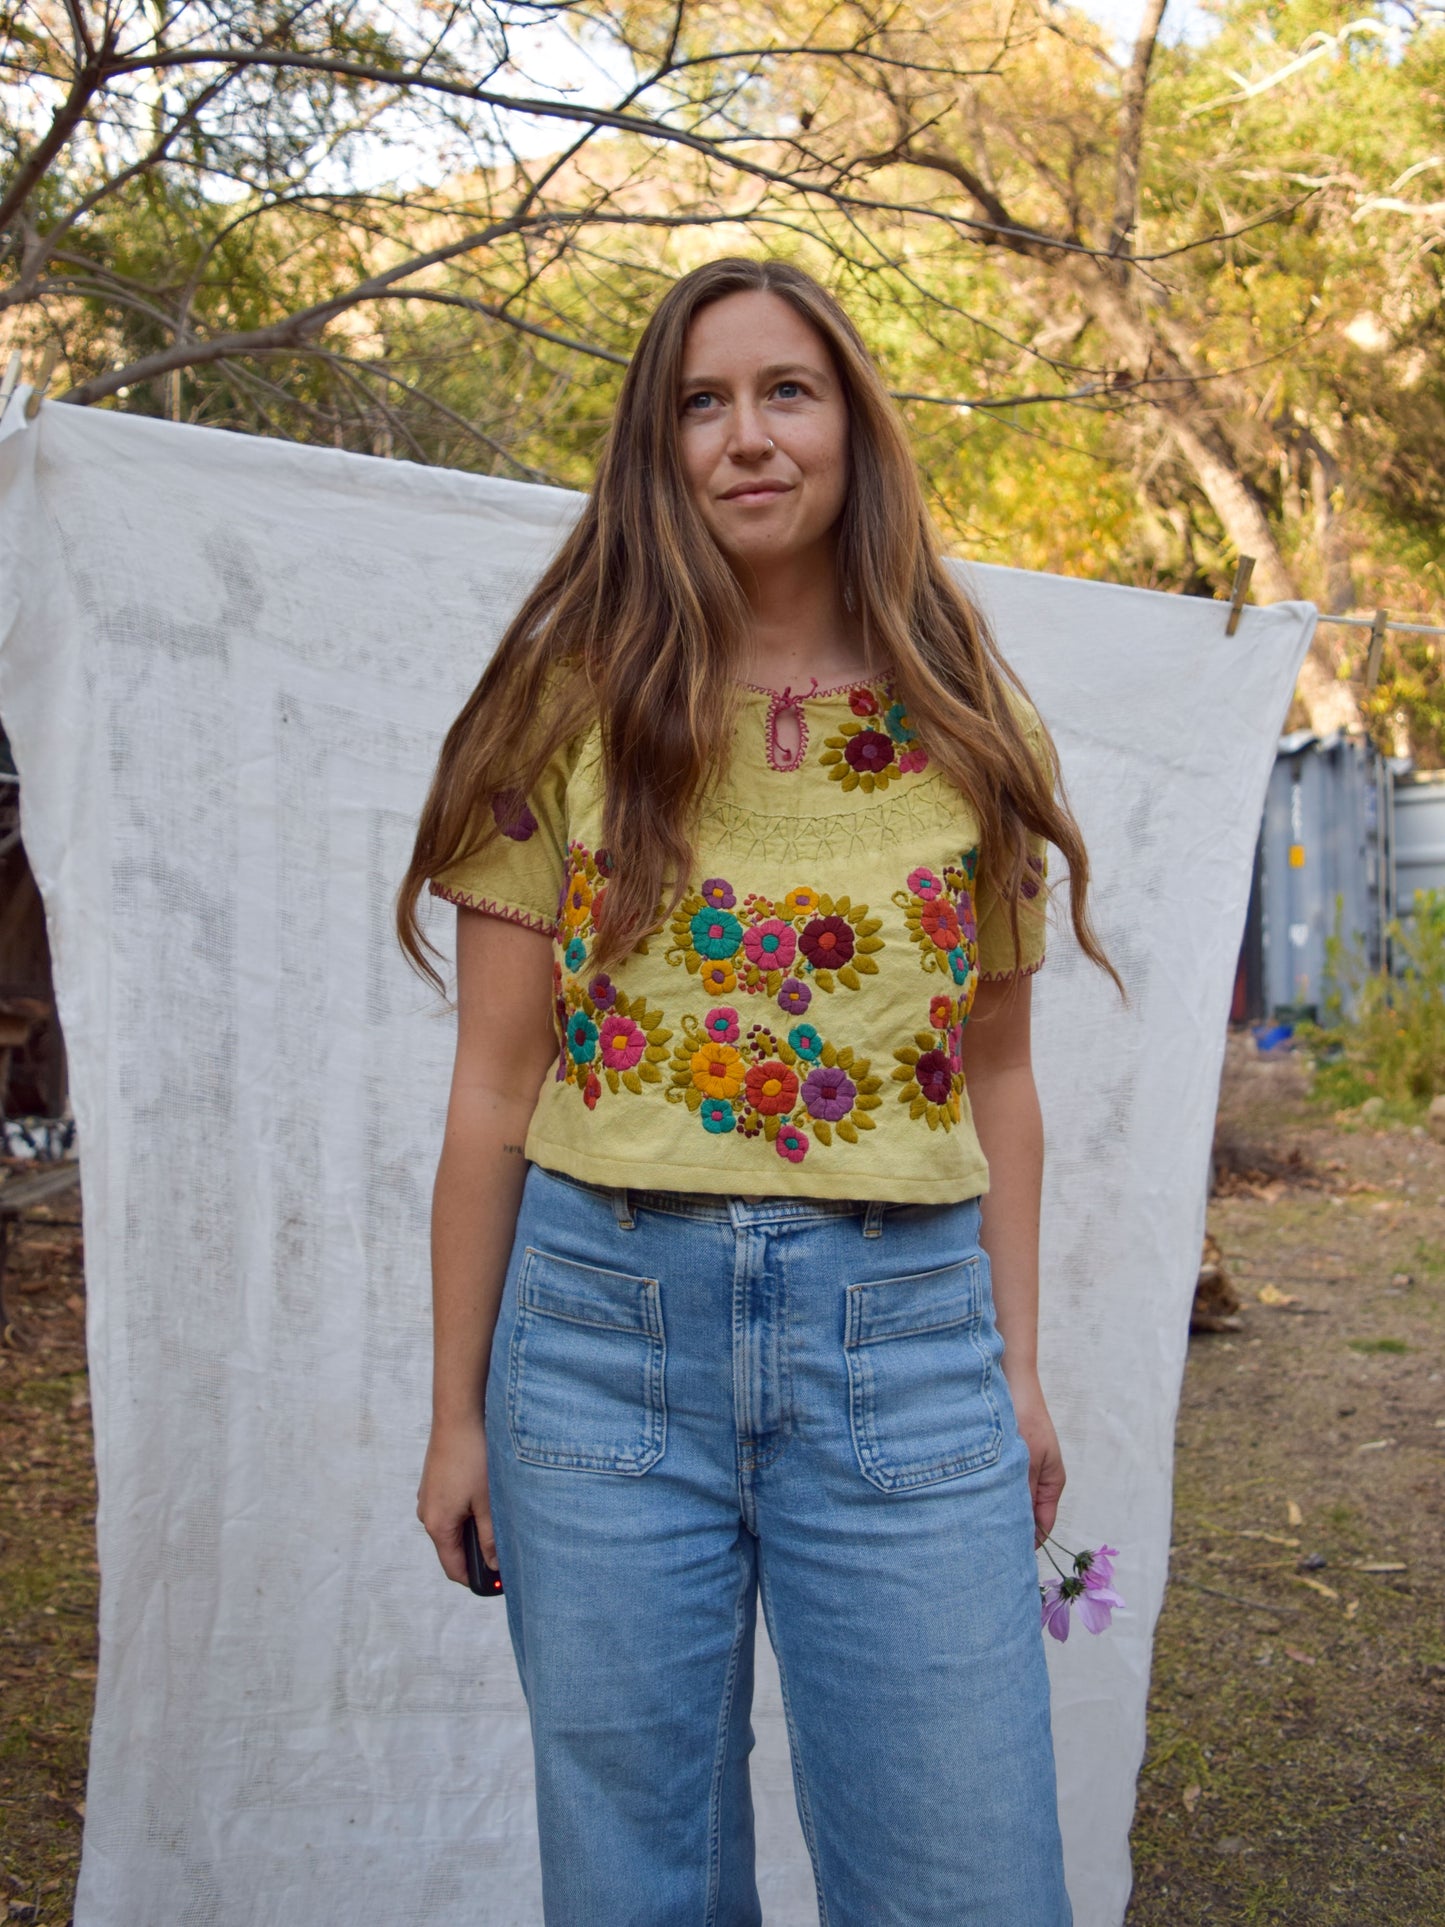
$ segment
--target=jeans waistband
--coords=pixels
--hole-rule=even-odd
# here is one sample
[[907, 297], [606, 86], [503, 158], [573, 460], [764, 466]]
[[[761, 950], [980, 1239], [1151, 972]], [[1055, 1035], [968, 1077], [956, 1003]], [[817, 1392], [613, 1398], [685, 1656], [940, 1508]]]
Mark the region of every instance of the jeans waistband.
[[[887, 1212], [903, 1207], [893, 1201], [710, 1193], [599, 1185], [547, 1167], [540, 1167], [546, 1178], [591, 1195], [614, 1211], [620, 1224], [629, 1229], [638, 1210], [654, 1211], [668, 1215], [739, 1225], [813, 1221], [823, 1218], [852, 1216], [863, 1220], [864, 1235], [880, 1235]], [[957, 1210], [958, 1205], [939, 1205], [939, 1211]]]

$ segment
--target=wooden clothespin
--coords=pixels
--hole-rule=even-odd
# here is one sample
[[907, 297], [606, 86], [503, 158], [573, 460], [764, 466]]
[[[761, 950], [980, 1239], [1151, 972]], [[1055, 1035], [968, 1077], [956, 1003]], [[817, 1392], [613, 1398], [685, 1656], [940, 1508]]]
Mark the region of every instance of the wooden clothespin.
[[0, 419], [4, 415], [18, 382], [22, 367], [22, 356], [18, 347], [10, 353], [3, 380], [0, 380]]
[[39, 411], [57, 362], [59, 352], [57, 344], [53, 342], [46, 346], [36, 380], [26, 401], [24, 410], [26, 421], [34, 420]]
[[1376, 609], [1371, 625], [1369, 646], [1364, 674], [1364, 686], [1366, 693], [1372, 692], [1377, 684], [1382, 664], [1384, 642], [1388, 624], [1386, 609]]
[[1230, 608], [1226, 626], [1226, 634], [1232, 636], [1237, 632], [1245, 597], [1255, 565], [1255, 558], [1242, 554], [1238, 560], [1231, 596]]

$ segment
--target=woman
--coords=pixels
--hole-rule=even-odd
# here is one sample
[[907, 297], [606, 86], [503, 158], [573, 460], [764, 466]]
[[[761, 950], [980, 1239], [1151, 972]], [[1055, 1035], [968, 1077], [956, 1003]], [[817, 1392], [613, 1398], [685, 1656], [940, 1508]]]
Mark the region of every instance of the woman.
[[1068, 857], [1074, 926], [1085, 952], [1108, 968], [1087, 920], [1085, 850], [1054, 785], [1050, 740], [939, 555], [900, 423], [855, 328], [814, 280], [783, 263], [721, 260], [682, 278], [658, 305], [630, 365], [593, 494], [448, 735], [400, 902], [402, 942], [431, 971], [414, 910], [423, 883], [457, 905], [458, 1053], [434, 1200], [435, 1405], [418, 1509], [450, 1579], [465, 1580], [460, 1526], [470, 1512], [500, 1573], [533, 1732], [546, 1920], [555, 1927], [758, 1923], [747, 1765], [756, 1595], [761, 1594], [787, 1705], [798, 1807], [828, 1927], [1059, 1927], [1071, 1918], [1062, 1878], [1034, 1547], [1053, 1522], [1065, 1474], [1034, 1360], [1042, 1132], [1029, 1058], [1029, 976], [1043, 958], [1045, 843]]

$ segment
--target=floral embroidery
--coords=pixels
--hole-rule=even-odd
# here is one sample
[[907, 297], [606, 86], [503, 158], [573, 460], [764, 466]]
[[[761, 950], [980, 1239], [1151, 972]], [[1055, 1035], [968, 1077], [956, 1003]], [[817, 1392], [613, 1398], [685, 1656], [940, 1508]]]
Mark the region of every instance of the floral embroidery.
[[882, 707], [871, 689], [863, 688], [850, 692], [849, 707], [855, 720], [842, 723], [838, 734], [827, 738], [822, 761], [832, 779], [840, 782], [845, 790], [860, 788], [866, 793], [886, 788], [895, 776], [920, 772], [928, 767], [929, 756], [917, 743], [917, 733], [901, 700], [885, 698], [887, 707]]
[[[754, 1024], [743, 1037], [738, 1034], [736, 1011], [712, 1010], [700, 1023], [690, 1014], [683, 1019], [682, 1035], [672, 1046], [669, 1101], [686, 1104], [709, 1133], [764, 1137], [786, 1161], [799, 1163], [807, 1156], [813, 1139], [830, 1147], [836, 1138], [853, 1144], [861, 1131], [876, 1128], [871, 1112], [881, 1104], [882, 1079], [873, 1075], [868, 1060], [826, 1042], [813, 1025], [795, 1025], [784, 1038], [764, 1024]], [[720, 1031], [731, 1031], [735, 1041], [717, 1041]], [[728, 1022], [720, 1026], [715, 1021], [725, 1014]]]
[[592, 855], [582, 844], [569, 844], [567, 880], [562, 895], [557, 936], [562, 956], [554, 964], [554, 1005], [562, 1043], [555, 1080], [576, 1086], [589, 1110], [595, 1108], [604, 1090], [642, 1093], [647, 1085], [661, 1085], [672, 1031], [664, 1026], [662, 1011], [648, 1005], [645, 998], [624, 996], [607, 973], [599, 973], [584, 983], [583, 976], [611, 864], [604, 850]]
[[498, 829], [502, 835], [515, 842], [526, 842], [537, 831], [538, 823], [527, 802], [525, 795], [519, 791], [501, 791], [492, 797], [492, 813]]
[[839, 985], [857, 991], [863, 976], [876, 974], [881, 920], [846, 897], [834, 899], [805, 885], [788, 890], [779, 900], [749, 894], [740, 903], [731, 882], [713, 877], [682, 900], [672, 918], [668, 963], [683, 965], [711, 996], [762, 995], [774, 1000], [786, 1016], [802, 1016], [818, 990], [830, 993]]
[[930, 1128], [948, 1130], [961, 1120], [963, 1089], [962, 1034], [977, 988], [977, 926], [972, 887], [977, 872], [978, 850], [965, 851], [957, 865], [946, 865], [941, 875], [921, 866], [908, 875], [906, 888], [894, 893], [894, 902], [902, 909], [912, 939], [920, 948], [922, 969], [948, 976], [952, 989], [929, 997], [929, 1029], [917, 1031], [909, 1045], [894, 1051], [898, 1064], [891, 1076], [900, 1084], [899, 1101], [909, 1106], [911, 1118], [926, 1118]]

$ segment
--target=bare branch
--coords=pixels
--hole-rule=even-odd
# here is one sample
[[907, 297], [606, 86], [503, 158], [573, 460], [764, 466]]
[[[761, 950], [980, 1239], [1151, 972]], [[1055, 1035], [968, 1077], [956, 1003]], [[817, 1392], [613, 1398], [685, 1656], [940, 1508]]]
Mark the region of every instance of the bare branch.
[[1110, 254], [1128, 255], [1138, 218], [1140, 160], [1150, 69], [1167, 0], [1146, 0], [1145, 14], [1133, 50], [1132, 59], [1123, 83], [1116, 165], [1113, 220], [1109, 246]]

